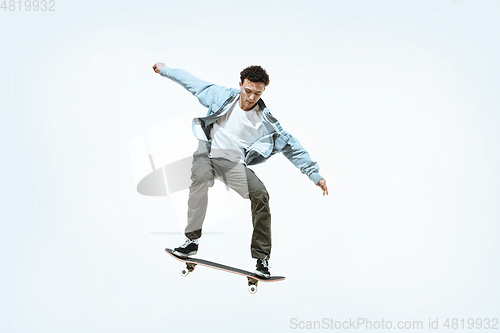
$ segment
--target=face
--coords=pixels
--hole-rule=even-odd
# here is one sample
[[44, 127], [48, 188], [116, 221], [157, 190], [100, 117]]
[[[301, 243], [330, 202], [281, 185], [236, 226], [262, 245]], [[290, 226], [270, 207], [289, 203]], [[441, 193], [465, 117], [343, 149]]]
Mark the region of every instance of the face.
[[239, 103], [240, 107], [245, 111], [249, 111], [253, 108], [260, 98], [265, 89], [265, 84], [261, 82], [252, 82], [245, 78], [243, 83], [239, 82], [241, 93]]

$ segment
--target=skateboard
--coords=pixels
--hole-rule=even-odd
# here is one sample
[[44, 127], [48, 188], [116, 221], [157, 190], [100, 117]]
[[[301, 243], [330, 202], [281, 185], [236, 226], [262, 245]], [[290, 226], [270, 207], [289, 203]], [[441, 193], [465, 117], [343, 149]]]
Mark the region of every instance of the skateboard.
[[186, 277], [189, 273], [193, 271], [198, 264], [204, 266], [236, 274], [242, 275], [247, 277], [248, 283], [248, 290], [251, 294], [255, 294], [257, 291], [257, 286], [259, 281], [264, 282], [273, 282], [282, 281], [286, 278], [282, 276], [272, 276], [268, 278], [262, 277], [248, 271], [228, 266], [213, 262], [207, 260], [189, 257], [181, 257], [174, 254], [172, 249], [166, 248], [165, 250], [169, 255], [178, 260], [186, 263], [186, 267], [180, 271], [181, 276]]

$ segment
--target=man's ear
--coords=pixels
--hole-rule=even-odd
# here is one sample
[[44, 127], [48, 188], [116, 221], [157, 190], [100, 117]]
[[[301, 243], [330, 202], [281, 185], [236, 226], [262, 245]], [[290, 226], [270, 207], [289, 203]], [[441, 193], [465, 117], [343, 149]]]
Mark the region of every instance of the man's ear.
[[242, 85], [241, 80], [239, 83], [240, 88]]

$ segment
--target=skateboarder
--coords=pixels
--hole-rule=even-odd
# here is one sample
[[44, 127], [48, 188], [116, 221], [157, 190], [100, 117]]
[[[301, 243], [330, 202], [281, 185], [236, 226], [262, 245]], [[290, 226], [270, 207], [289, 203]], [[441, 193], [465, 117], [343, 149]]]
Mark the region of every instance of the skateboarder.
[[153, 67], [155, 72], [181, 85], [198, 98], [199, 102], [208, 108], [207, 116], [193, 119], [193, 133], [199, 141], [198, 149], [194, 152], [191, 173], [192, 184], [189, 188], [188, 211], [188, 222], [185, 231], [186, 240], [184, 244], [175, 249], [174, 253], [180, 256], [186, 257], [197, 253], [208, 201], [208, 188], [212, 186], [215, 178], [219, 179], [243, 197], [251, 201], [253, 229], [251, 244], [251, 257], [257, 260], [255, 274], [265, 277], [270, 277], [268, 261], [270, 257], [271, 247], [271, 217], [269, 205], [269, 195], [264, 185], [248, 166], [262, 163], [276, 153], [281, 152], [327, 195], [328, 191], [325, 179], [319, 175], [319, 168], [296, 138], [284, 130], [267, 108], [261, 97], [269, 83], [269, 76], [261, 66], [249, 66], [240, 73], [240, 89], [228, 88], [203, 81], [181, 69], [170, 69], [162, 63], [156, 63]]

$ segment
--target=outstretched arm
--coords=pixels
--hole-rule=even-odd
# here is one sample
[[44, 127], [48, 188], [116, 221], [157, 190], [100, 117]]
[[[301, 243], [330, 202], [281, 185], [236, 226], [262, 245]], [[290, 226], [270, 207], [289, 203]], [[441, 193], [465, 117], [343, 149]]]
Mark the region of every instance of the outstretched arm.
[[227, 88], [210, 83], [200, 79], [192, 75], [181, 69], [173, 69], [166, 67], [164, 63], [159, 62], [153, 65], [153, 70], [157, 73], [174, 81], [182, 86], [196, 97], [197, 97], [200, 103], [206, 107], [209, 107], [214, 101], [214, 97], [229, 90]]

